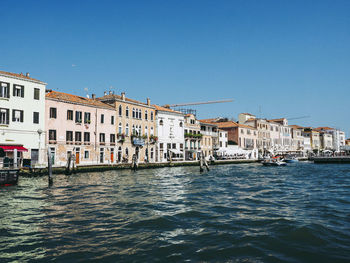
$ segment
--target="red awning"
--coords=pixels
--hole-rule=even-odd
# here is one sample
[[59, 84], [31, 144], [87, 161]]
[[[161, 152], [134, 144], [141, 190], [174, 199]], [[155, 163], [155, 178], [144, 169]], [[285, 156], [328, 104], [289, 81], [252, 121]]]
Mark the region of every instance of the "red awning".
[[25, 148], [22, 146], [8, 145], [4, 146], [6, 145], [0, 145], [0, 149], [1, 148], [6, 152], [11, 152], [15, 150], [16, 148], [18, 152], [25, 152], [29, 150]]

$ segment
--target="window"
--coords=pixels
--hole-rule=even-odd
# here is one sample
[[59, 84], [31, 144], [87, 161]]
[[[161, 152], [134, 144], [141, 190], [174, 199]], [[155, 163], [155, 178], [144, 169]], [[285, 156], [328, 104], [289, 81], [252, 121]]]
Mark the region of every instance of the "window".
[[110, 143], [115, 143], [115, 134], [110, 134]]
[[160, 143], [159, 145], [161, 150], [163, 150], [163, 143]]
[[126, 148], [125, 151], [126, 156], [128, 156], [128, 148]]
[[13, 87], [13, 96], [18, 97], [22, 97], [23, 99], [24, 95], [24, 86], [14, 84]]
[[0, 124], [4, 125], [8, 125], [9, 123], [9, 109], [1, 108], [0, 109]]
[[152, 110], [151, 115], [151, 121], [153, 121], [153, 114], [154, 114]]
[[119, 116], [122, 116], [122, 107], [123, 106], [119, 105], [119, 109], [118, 113], [119, 111]]
[[1, 82], [0, 83], [0, 97], [3, 98], [9, 98], [10, 96], [9, 97], [10, 93], [10, 85], [9, 83]]
[[67, 110], [67, 120], [73, 120], [73, 110]]
[[81, 132], [75, 132], [75, 141], [77, 142], [81, 142], [82, 141], [82, 137]]
[[84, 142], [90, 142], [90, 132], [84, 132]]
[[39, 124], [39, 112], [33, 112], [33, 123], [35, 124]]
[[66, 142], [72, 142], [73, 140], [73, 131], [66, 131]]
[[183, 150], [183, 144], [181, 142], [180, 147], [180, 149]]
[[86, 124], [90, 124], [91, 122], [91, 113], [89, 112], [84, 112], [84, 123]]
[[139, 119], [142, 119], [142, 111], [143, 110], [139, 109]]
[[80, 111], [76, 111], [75, 118], [75, 123], [81, 123], [82, 121], [82, 112]]
[[89, 151], [84, 151], [84, 159], [89, 159]]
[[114, 116], [111, 116], [111, 124], [114, 125]]
[[130, 135], [129, 134], [129, 126], [130, 125], [126, 124], [125, 133], [126, 136]]
[[36, 100], [40, 100], [40, 89], [36, 88], [34, 88], [34, 99]]
[[160, 126], [163, 126], [163, 120], [160, 120], [159, 123]]
[[148, 128], [149, 127], [145, 126], [144, 134], [147, 136], [148, 136]]
[[122, 134], [122, 123], [119, 123], [118, 129], [118, 133], [121, 134]]
[[126, 110], [126, 117], [129, 117], [129, 109], [127, 105]]
[[51, 107], [49, 112], [50, 116], [49, 114], [50, 118], [52, 118], [56, 119], [57, 117], [57, 109], [52, 107]]
[[152, 126], [151, 129], [150, 135], [153, 136], [154, 134], [154, 130]]
[[181, 127], [183, 127], [183, 123], [181, 121], [179, 125]]
[[104, 121], [104, 114], [101, 114], [101, 122], [103, 125]]
[[49, 141], [56, 141], [56, 130], [49, 130]]
[[23, 122], [23, 110], [13, 110], [12, 113], [12, 121], [15, 122]]
[[167, 148], [168, 150], [171, 149], [171, 144], [169, 143], [167, 143]]
[[176, 149], [176, 143], [173, 143], [172, 145], [172, 149]]
[[105, 134], [104, 133], [100, 133], [99, 137], [99, 141], [102, 143], [106, 142], [105, 141]]
[[145, 110], [145, 120], [148, 120], [148, 112], [149, 111]]
[[135, 114], [135, 109], [133, 107], [132, 112], [132, 116], [134, 119], [136, 115]]

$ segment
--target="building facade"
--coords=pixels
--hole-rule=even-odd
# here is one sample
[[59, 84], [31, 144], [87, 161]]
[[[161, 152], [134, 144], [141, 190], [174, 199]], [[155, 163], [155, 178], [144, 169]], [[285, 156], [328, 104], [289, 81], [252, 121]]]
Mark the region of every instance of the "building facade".
[[156, 118], [158, 139], [156, 153], [156, 161], [162, 162], [173, 161], [183, 161], [185, 156], [184, 147], [185, 142], [184, 135], [184, 114], [180, 112], [172, 110], [169, 108], [153, 105], [156, 110]]
[[117, 161], [116, 153], [117, 149], [115, 129], [116, 123], [116, 113], [114, 107], [96, 100], [60, 92], [54, 91], [48, 91], [46, 95], [46, 141], [51, 153], [51, 158], [53, 166], [66, 166], [69, 156], [73, 156], [77, 165], [115, 164]]
[[195, 115], [191, 114], [187, 114], [184, 116], [185, 124], [184, 128], [185, 150], [185, 160], [198, 160], [200, 156], [201, 150], [201, 143], [202, 139], [201, 128], [199, 121], [197, 120]]
[[17, 158], [21, 159], [22, 165], [35, 166], [40, 166], [44, 165], [45, 146], [45, 93], [46, 83], [30, 77], [28, 72], [26, 75], [22, 74], [18, 74], [0, 71], [0, 148], [5, 148], [6, 153], [9, 158], [14, 158], [14, 148], [17, 152]]
[[117, 116], [116, 130], [118, 141], [118, 156], [121, 156], [121, 161], [131, 162], [134, 154], [136, 154], [140, 162], [156, 162], [156, 144], [158, 140], [156, 132], [155, 107], [151, 105], [150, 99], [148, 97], [146, 103], [131, 99], [126, 97], [124, 92], [119, 95], [114, 94], [111, 92], [105, 92], [103, 97], [98, 98], [99, 101], [111, 105], [115, 108]]

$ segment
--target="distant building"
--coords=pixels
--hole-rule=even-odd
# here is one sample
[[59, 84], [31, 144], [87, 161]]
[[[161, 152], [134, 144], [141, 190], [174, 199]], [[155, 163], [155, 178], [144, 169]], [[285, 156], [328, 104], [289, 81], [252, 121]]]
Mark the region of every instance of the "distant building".
[[[342, 146], [346, 145], [345, 144], [345, 132], [341, 131], [341, 130], [329, 127], [320, 127], [313, 129], [317, 131], [321, 134], [325, 134], [323, 133], [330, 134], [332, 137], [332, 149], [335, 151], [340, 151]], [[325, 136], [325, 138], [328, 138], [330, 136]]]
[[17, 159], [23, 160], [22, 164], [35, 166], [44, 164], [45, 146], [45, 94], [46, 83], [30, 77], [29, 73], [25, 74], [19, 74], [0, 71], [0, 146], [9, 158], [14, 159], [14, 151], [17, 150]]
[[205, 157], [212, 156], [214, 156], [215, 152], [219, 149], [219, 135], [217, 126], [215, 124], [206, 122], [204, 121], [200, 121], [201, 128], [202, 140], [201, 150]]

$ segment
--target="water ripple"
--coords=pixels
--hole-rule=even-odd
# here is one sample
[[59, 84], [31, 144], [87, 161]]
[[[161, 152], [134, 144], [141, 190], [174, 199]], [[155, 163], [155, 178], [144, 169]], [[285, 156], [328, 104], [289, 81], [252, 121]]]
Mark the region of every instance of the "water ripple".
[[113, 171], [70, 176], [58, 175], [54, 177], [54, 185], [48, 189], [47, 178], [21, 178], [18, 186], [0, 188], [0, 262], [45, 262], [49, 261], [68, 262], [86, 261], [107, 262], [193, 261], [208, 262], [350, 262], [350, 165], [315, 165], [311, 163], [301, 163], [284, 167], [263, 167], [259, 164], [213, 166], [210, 172], [200, 175], [198, 167], [181, 167], [133, 171]]

